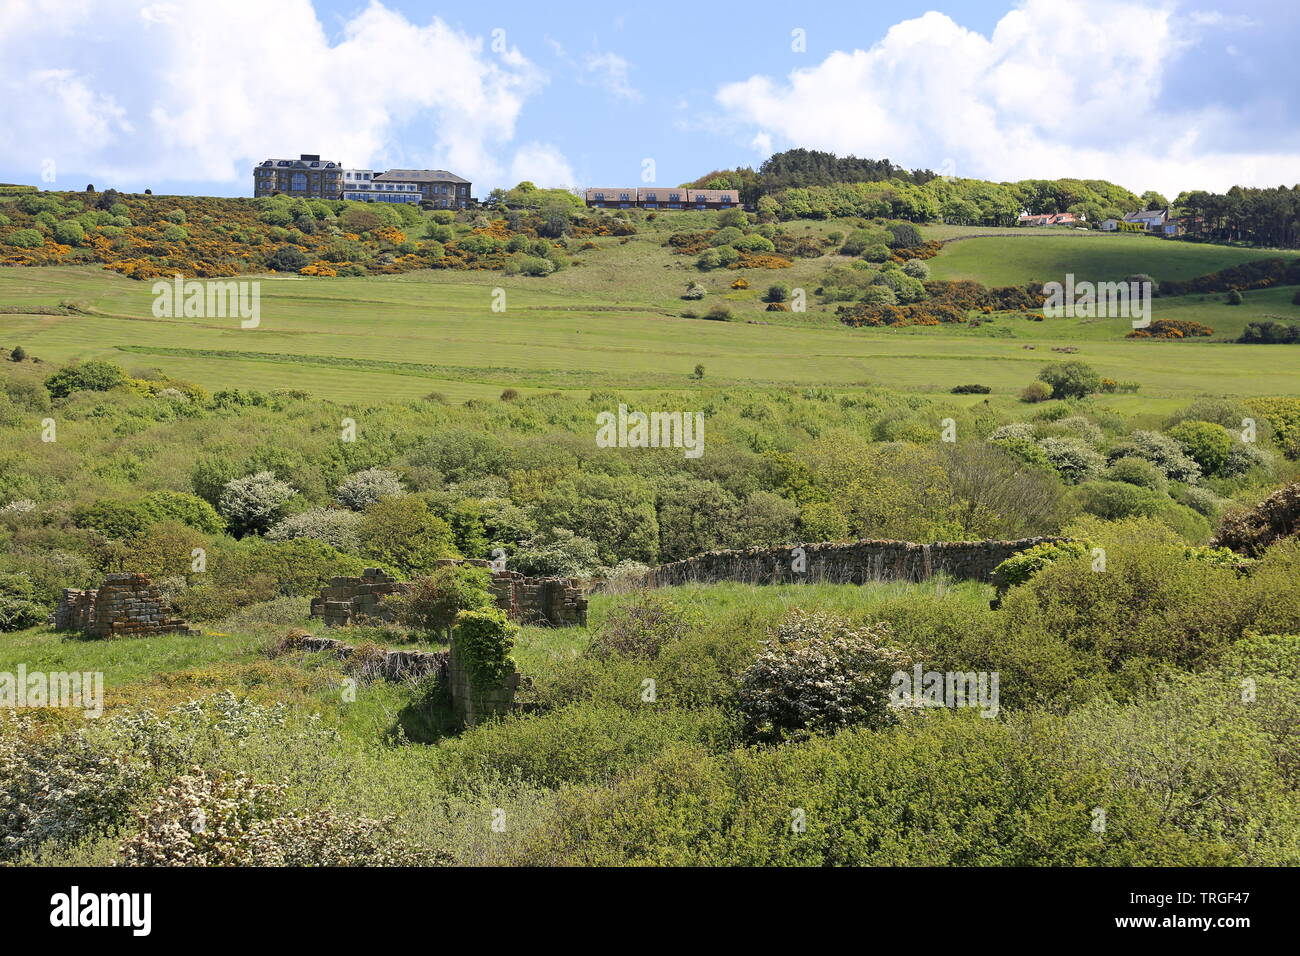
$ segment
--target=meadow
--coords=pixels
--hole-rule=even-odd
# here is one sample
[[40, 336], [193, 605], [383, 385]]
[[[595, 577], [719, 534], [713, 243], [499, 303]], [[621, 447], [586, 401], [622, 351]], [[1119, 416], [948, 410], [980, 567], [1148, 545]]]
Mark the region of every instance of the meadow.
[[[501, 390], [678, 389], [882, 386], [932, 396], [964, 383], [988, 384], [995, 401], [1015, 395], [1044, 365], [1058, 358], [1051, 348], [1071, 346], [1108, 378], [1142, 383], [1141, 397], [1109, 396], [1121, 408], [1148, 400], [1167, 403], [1202, 394], [1287, 394], [1295, 390], [1297, 365], [1285, 346], [1238, 347], [1228, 343], [1250, 321], [1300, 317], [1287, 286], [1250, 293], [1242, 305], [1229, 307], [1218, 294], [1155, 299], [1152, 318], [1188, 319], [1214, 327], [1213, 341], [1126, 341], [1129, 319], [1054, 319], [1037, 324], [1015, 314], [996, 315], [980, 327], [846, 329], [812, 292], [827, 267], [847, 256], [795, 259], [789, 269], [698, 272], [691, 257], [674, 255], [662, 243], [669, 230], [697, 228], [701, 213], [640, 223], [636, 237], [594, 239], [595, 249], [575, 254], [575, 265], [543, 278], [432, 269], [391, 276], [315, 279], [280, 274], [261, 277], [261, 326], [243, 330], [232, 319], [154, 319], [150, 285], [88, 266], [0, 269], [0, 327], [6, 343], [52, 363], [100, 357], [136, 368], [155, 368], [206, 387], [295, 388], [337, 400], [414, 398], [437, 391], [454, 401], [495, 397]], [[1163, 278], [1188, 278], [1261, 256], [1257, 251], [1097, 233], [1004, 236], [967, 227], [968, 239], [948, 244], [930, 264], [936, 278], [972, 278], [989, 285], [1064, 277], [1114, 280], [1139, 271]], [[730, 323], [682, 317], [691, 305], [679, 298], [690, 280], [699, 282], [734, 314]], [[767, 313], [762, 297], [768, 284], [778, 281], [809, 292], [806, 313]], [[22, 315], [24, 305], [56, 309], [62, 302], [76, 306], [70, 315]], [[823, 235], [842, 223], [793, 224], [795, 232]], [[505, 312], [493, 311], [495, 289], [505, 290]], [[751, 280], [749, 290], [729, 288], [739, 273]], [[693, 379], [695, 365], [704, 365], [704, 378]]]
[[[562, 269], [532, 278], [473, 265], [319, 279], [287, 272], [235, 276], [260, 281], [260, 320], [154, 317], [151, 285], [89, 263], [0, 268], [0, 671], [102, 672], [106, 715], [91, 720], [66, 707], [0, 713], [0, 864], [246, 865], [1293, 865], [1300, 861], [1295, 689], [1300, 677], [1300, 371], [1293, 346], [1233, 343], [1249, 321], [1300, 318], [1293, 286], [1155, 299], [1153, 316], [1211, 325], [1204, 340], [1129, 340], [1129, 319], [1034, 319], [1028, 310], [972, 315], [979, 323], [849, 329], [816, 291], [857, 221], [786, 222], [784, 229], [832, 252], [782, 268], [702, 269], [664, 244], [674, 232], [712, 229], [710, 214], [636, 218], [636, 232], [567, 242]], [[585, 627], [516, 627], [496, 611], [492, 662], [521, 672], [515, 712], [458, 728], [437, 680], [372, 680], [353, 662], [378, 649], [445, 650], [444, 604], [458, 634], [491, 600], [459, 560], [500, 556], [521, 573], [586, 579], [594, 589]], [[650, 566], [714, 550], [862, 539], [998, 540], [1066, 536], [1009, 560], [994, 584], [937, 578], [861, 584], [639, 586]], [[925, 238], [957, 238], [926, 260], [931, 276], [999, 285], [1063, 277], [1187, 279], [1260, 257], [1259, 251], [1120, 236], [927, 227]], [[117, 569], [149, 573], [197, 632], [95, 641], [44, 624], [63, 589], [92, 587]], [[399, 602], [393, 619], [328, 631], [359, 650], [349, 662], [294, 642], [326, 630], [307, 605], [332, 578], [368, 567], [431, 585], [436, 609]], [[707, 452], [598, 446], [592, 416], [623, 401], [649, 409], [699, 409], [708, 424]], [[913, 668], [1000, 677], [996, 712], [885, 705], [888, 680]], [[808, 312], [768, 311], [764, 293], [773, 282], [808, 290]], [[692, 317], [724, 304], [729, 321]]]

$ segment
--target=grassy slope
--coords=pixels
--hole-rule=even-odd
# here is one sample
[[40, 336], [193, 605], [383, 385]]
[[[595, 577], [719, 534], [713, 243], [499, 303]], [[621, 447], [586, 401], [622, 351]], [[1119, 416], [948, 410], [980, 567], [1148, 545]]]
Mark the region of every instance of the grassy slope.
[[[1103, 375], [1142, 383], [1141, 397], [1114, 396], [1115, 404], [1177, 400], [1199, 394], [1295, 394], [1294, 352], [1283, 346], [1242, 347], [1211, 342], [1142, 342], [1123, 339], [1128, 320], [1060, 320], [1036, 323], [1006, 316], [983, 328], [846, 329], [810, 293], [835, 257], [797, 261], [791, 270], [747, 270], [751, 290], [731, 291], [735, 270], [702, 274], [660, 245], [668, 230], [703, 228], [711, 221], [705, 214], [690, 213], [649, 223], [633, 240], [598, 239], [599, 249], [576, 255], [584, 264], [540, 280], [489, 273], [434, 271], [387, 277], [322, 280], [269, 277], [262, 283], [261, 328], [243, 331], [233, 319], [153, 319], [150, 286], [92, 268], [0, 269], [0, 305], [79, 303], [97, 314], [65, 316], [0, 315], [0, 344], [17, 345], [50, 362], [93, 357], [109, 358], [131, 369], [155, 367], [209, 387], [300, 388], [337, 400], [411, 399], [437, 390], [453, 400], [496, 397], [502, 389], [641, 389], [883, 385], [930, 394], [944, 393], [954, 384], [980, 382], [994, 387], [994, 401], [1009, 401], [1043, 364], [1061, 357], [1051, 346], [1073, 344]], [[1081, 278], [1149, 272], [1158, 278], [1198, 274], [1260, 255], [1246, 250], [1165, 242], [1147, 237], [1058, 234], [952, 242], [931, 264], [936, 277], [968, 273], [991, 285], [1073, 271]], [[1245, 306], [1227, 307], [1216, 295], [1157, 301], [1154, 313], [1211, 324], [1219, 338], [1233, 338], [1247, 321], [1272, 316], [1300, 317], [1289, 288], [1249, 294]], [[810, 290], [807, 314], [765, 313], [759, 295], [774, 280]], [[686, 308], [702, 311], [721, 298], [729, 302], [737, 321], [722, 323], [681, 318]], [[683, 303], [678, 296], [690, 279], [701, 279], [711, 294], [701, 303]], [[794, 225], [815, 234], [846, 228], [842, 222]], [[506, 290], [507, 312], [490, 311], [495, 288]], [[259, 353], [246, 359], [198, 354], [189, 350]], [[331, 356], [373, 364], [362, 367], [331, 366]], [[688, 378], [697, 362], [707, 369], [702, 383]]]

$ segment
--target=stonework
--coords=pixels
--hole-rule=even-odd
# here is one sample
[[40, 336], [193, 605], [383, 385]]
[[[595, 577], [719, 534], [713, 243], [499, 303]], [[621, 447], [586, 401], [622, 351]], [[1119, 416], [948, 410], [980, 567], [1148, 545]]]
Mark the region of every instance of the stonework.
[[[525, 624], [556, 627], [586, 626], [588, 599], [580, 580], [568, 578], [531, 578], [513, 571], [493, 570], [489, 587], [497, 606], [513, 620]], [[311, 603], [311, 615], [322, 619], [327, 626], [345, 626], [365, 620], [386, 622], [393, 620], [393, 609], [385, 604], [385, 597], [409, 593], [410, 583], [398, 581], [378, 569], [369, 568], [360, 577], [335, 577]], [[472, 560], [464, 563], [491, 569], [488, 561]], [[439, 565], [455, 565], [463, 562], [446, 559]]]
[[162, 597], [147, 575], [132, 573], [115, 573], [107, 575], [99, 588], [85, 590], [65, 589], [55, 610], [52, 623], [56, 629], [80, 631], [94, 638], [119, 638], [147, 636], [166, 633], [190, 633], [195, 632], [186, 622], [175, 616], [173, 609]]
[[841, 543], [812, 543], [793, 547], [714, 551], [657, 567], [647, 574], [646, 583], [652, 586], [668, 586], [700, 582], [732, 581], [755, 584], [792, 583], [842, 583], [861, 584], [871, 581], [922, 581], [940, 573], [956, 579], [992, 582], [992, 571], [1005, 559], [1039, 543], [1067, 540], [1062, 538], [1038, 537], [1007, 541], [947, 542], [920, 544], [910, 542], [865, 540]]

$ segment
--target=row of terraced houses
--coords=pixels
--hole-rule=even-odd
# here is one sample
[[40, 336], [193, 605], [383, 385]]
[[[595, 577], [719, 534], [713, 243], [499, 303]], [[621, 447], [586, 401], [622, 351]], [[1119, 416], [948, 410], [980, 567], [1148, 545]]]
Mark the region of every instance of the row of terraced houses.
[[585, 190], [585, 201], [588, 206], [602, 208], [687, 209], [726, 209], [740, 207], [739, 190], [721, 189], [698, 189], [683, 187], [620, 187], [616, 188], [594, 188]]

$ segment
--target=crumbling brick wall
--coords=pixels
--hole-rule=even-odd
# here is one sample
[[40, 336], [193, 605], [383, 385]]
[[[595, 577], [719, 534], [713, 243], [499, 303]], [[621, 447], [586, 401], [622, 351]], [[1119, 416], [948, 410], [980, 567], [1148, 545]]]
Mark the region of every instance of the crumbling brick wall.
[[651, 586], [667, 586], [698, 582], [734, 581], [755, 584], [823, 582], [860, 584], [878, 580], [922, 581], [940, 573], [958, 579], [991, 582], [994, 568], [1017, 552], [1046, 541], [1060, 541], [1064, 538], [1036, 537], [1004, 541], [946, 542], [919, 544], [910, 542], [866, 540], [843, 543], [812, 543], [793, 547], [714, 551], [653, 568], [645, 578]]
[[[492, 570], [489, 588], [497, 604], [511, 619], [522, 623], [544, 626], [585, 626], [587, 618], [587, 597], [579, 580], [568, 578], [531, 578], [512, 571], [491, 569], [489, 562], [481, 560], [459, 561], [448, 559], [438, 563], [445, 566], [466, 563]], [[399, 581], [375, 568], [368, 568], [358, 577], [335, 577], [311, 603], [311, 615], [322, 619], [327, 626], [344, 626], [368, 619], [374, 621], [391, 621], [393, 616], [392, 608], [386, 604], [386, 597], [410, 592], [410, 583]]]
[[193, 630], [185, 621], [179, 618], [147, 575], [135, 573], [113, 573], [107, 575], [99, 588], [83, 590], [65, 589], [55, 610], [52, 622], [57, 629], [80, 631], [96, 638], [138, 637], [166, 633], [188, 633]]

